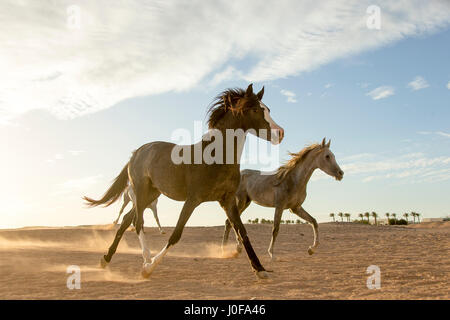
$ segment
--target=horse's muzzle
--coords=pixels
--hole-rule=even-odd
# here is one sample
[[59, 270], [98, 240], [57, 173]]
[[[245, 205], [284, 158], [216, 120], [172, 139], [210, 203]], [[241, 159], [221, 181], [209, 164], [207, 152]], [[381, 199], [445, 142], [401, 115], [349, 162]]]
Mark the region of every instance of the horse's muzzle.
[[284, 137], [284, 129], [278, 126], [274, 128], [271, 128], [271, 143], [275, 145], [280, 144]]

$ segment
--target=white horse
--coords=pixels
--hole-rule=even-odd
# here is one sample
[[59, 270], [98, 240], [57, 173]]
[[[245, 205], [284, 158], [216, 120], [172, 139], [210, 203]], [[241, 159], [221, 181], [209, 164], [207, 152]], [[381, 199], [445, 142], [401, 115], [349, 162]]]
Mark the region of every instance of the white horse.
[[[297, 153], [291, 153], [292, 157], [288, 162], [277, 170], [275, 174], [265, 174], [260, 171], [254, 170], [243, 170], [241, 173], [240, 185], [236, 193], [236, 200], [238, 209], [240, 215], [249, 206], [252, 201], [262, 206], [267, 207], [275, 208], [274, 222], [272, 232], [272, 239], [268, 251], [272, 260], [274, 244], [278, 234], [281, 219], [283, 211], [287, 209], [312, 225], [314, 234], [314, 240], [313, 245], [308, 248], [308, 254], [313, 254], [319, 243], [319, 234], [317, 221], [302, 207], [307, 195], [306, 191], [307, 183], [315, 170], [320, 169], [327, 174], [336, 178], [336, 180], [342, 180], [344, 173], [337, 163], [334, 155], [330, 149], [330, 141], [326, 143], [325, 137], [321, 144], [313, 144], [306, 147]], [[227, 220], [225, 224], [225, 229], [222, 244], [222, 249], [227, 244], [229, 233], [231, 229], [231, 223]], [[238, 239], [237, 244], [237, 252], [241, 251], [242, 245]]]
[[[128, 204], [134, 198], [134, 194], [132, 189], [129, 185], [125, 191], [124, 190], [123, 197], [123, 204], [118, 217], [113, 223], [114, 225], [118, 224], [118, 222], [125, 208]], [[151, 204], [146, 208], [150, 208], [152, 211], [157, 224], [160, 232], [161, 234], [165, 234], [160, 224], [157, 213], [157, 206], [158, 198], [151, 202]]]

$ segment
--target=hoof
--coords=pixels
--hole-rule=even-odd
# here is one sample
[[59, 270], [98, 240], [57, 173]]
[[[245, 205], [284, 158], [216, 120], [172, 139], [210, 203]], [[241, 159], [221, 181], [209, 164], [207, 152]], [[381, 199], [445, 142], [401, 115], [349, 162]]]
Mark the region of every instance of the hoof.
[[108, 266], [108, 262], [105, 260], [104, 256], [103, 256], [100, 261], [100, 267], [102, 268], [106, 268]]
[[309, 256], [310, 255], [314, 254], [314, 252], [312, 248], [309, 248], [308, 251]]
[[268, 275], [267, 271], [260, 271], [256, 273], [257, 277], [260, 279], [268, 279], [269, 277], [269, 273]]
[[143, 278], [148, 279], [152, 273], [155, 267], [156, 266], [150, 263], [144, 263], [143, 267], [142, 268], [141, 274]]
[[166, 232], [162, 230], [160, 230], [160, 234], [166, 234]]
[[150, 277], [151, 273], [149, 273], [144, 269], [146, 268], [142, 268], [141, 275], [144, 279], [148, 279]]
[[236, 249], [236, 250], [239, 255], [242, 251], [243, 250], [241, 246], [237, 246]]

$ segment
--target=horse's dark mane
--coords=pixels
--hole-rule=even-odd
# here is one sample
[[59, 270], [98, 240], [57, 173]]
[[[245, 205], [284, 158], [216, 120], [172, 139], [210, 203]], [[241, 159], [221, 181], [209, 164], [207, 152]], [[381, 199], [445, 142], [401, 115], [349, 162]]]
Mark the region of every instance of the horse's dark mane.
[[215, 128], [219, 120], [223, 118], [229, 109], [233, 112], [241, 112], [245, 104], [240, 108], [236, 108], [236, 104], [240, 99], [245, 97], [246, 91], [240, 88], [230, 88], [217, 95], [210, 105], [207, 113], [209, 116], [207, 123], [209, 128]]

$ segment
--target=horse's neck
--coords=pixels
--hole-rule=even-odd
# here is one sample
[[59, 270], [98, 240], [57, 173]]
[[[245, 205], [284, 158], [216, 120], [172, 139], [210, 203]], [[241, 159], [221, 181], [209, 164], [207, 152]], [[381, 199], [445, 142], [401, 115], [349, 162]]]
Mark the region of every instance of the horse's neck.
[[316, 162], [315, 163], [316, 157], [314, 154], [310, 154], [306, 156], [306, 157], [294, 170], [294, 174], [292, 175], [294, 180], [298, 185], [305, 186], [309, 181], [315, 169], [317, 169]]

